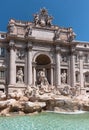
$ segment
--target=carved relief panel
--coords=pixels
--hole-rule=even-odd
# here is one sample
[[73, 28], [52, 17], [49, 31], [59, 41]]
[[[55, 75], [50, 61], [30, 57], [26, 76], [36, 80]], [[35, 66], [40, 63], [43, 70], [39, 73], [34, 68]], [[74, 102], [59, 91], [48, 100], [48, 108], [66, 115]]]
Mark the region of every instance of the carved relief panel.
[[25, 58], [26, 53], [24, 49], [17, 49], [16, 57], [18, 57], [15, 59], [20, 60], [24, 60]]

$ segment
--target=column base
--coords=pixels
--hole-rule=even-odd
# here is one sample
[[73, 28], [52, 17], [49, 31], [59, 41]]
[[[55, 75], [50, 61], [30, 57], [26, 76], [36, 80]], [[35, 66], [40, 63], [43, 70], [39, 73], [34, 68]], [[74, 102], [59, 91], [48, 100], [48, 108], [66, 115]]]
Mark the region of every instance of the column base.
[[16, 86], [13, 84], [9, 84], [8, 87], [8, 93], [11, 93], [13, 88]]
[[15, 84], [9, 84], [8, 87], [9, 88], [15, 87]]
[[60, 85], [56, 85], [56, 88], [60, 88], [62, 86]]

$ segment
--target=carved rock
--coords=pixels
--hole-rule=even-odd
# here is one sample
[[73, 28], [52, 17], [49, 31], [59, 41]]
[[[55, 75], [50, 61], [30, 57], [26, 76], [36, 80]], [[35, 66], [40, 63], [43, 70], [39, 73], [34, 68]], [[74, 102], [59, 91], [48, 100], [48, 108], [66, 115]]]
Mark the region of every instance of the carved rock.
[[24, 105], [24, 112], [27, 113], [31, 113], [37, 111], [41, 111], [43, 107], [44, 108], [46, 105], [46, 103], [44, 102], [26, 102]]
[[11, 98], [9, 99], [13, 98], [17, 100], [18, 100], [24, 96], [24, 92], [23, 92], [20, 90], [14, 90], [14, 91], [8, 94], [8, 98]]
[[22, 111], [23, 107], [19, 101], [17, 101], [13, 103], [10, 105], [10, 110], [8, 111], [13, 112], [17, 112]]
[[0, 101], [0, 108], [1, 110], [6, 108], [15, 103], [16, 103], [16, 100], [14, 99], [10, 99], [5, 101]]
[[1, 111], [0, 115], [3, 116], [10, 116], [9, 112], [10, 110], [10, 108], [8, 107], [6, 108], [5, 109]]
[[0, 92], [0, 100], [6, 100], [6, 98], [7, 98], [5, 93], [4, 92]]

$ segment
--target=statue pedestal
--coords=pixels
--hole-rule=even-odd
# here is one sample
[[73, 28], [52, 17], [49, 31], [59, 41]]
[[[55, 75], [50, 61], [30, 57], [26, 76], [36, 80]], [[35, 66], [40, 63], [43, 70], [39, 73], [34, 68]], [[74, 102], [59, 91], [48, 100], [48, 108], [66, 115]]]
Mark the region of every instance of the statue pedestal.
[[16, 83], [15, 86], [17, 88], [22, 88], [27, 86], [23, 83]]
[[85, 88], [81, 88], [80, 91], [81, 96], [82, 95], [86, 95], [86, 89]]
[[9, 85], [8, 88], [8, 93], [10, 93], [16, 90], [20, 89], [21, 90], [25, 90], [27, 87], [24, 83], [20, 84], [22, 83], [18, 83], [14, 85]]

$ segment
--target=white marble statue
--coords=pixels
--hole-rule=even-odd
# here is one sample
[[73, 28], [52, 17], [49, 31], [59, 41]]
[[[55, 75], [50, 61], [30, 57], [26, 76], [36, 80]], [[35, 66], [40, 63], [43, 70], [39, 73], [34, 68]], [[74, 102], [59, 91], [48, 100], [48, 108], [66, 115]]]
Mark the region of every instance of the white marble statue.
[[39, 22], [39, 15], [37, 14], [34, 15], [34, 20], [36, 26]]
[[45, 74], [45, 69], [44, 69], [38, 72], [38, 79], [40, 83], [41, 87], [43, 85], [49, 85], [48, 81]]
[[24, 76], [22, 68], [20, 68], [17, 72], [17, 76], [16, 74], [17, 79], [17, 83], [23, 83], [23, 76]]
[[64, 85], [66, 82], [67, 75], [65, 71], [65, 69], [61, 75], [61, 80]]

